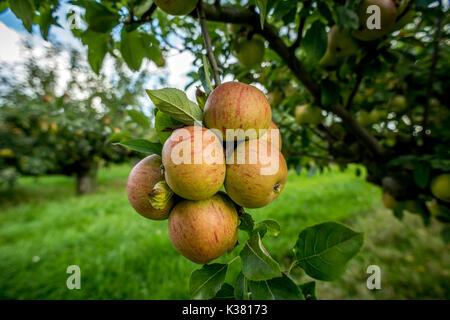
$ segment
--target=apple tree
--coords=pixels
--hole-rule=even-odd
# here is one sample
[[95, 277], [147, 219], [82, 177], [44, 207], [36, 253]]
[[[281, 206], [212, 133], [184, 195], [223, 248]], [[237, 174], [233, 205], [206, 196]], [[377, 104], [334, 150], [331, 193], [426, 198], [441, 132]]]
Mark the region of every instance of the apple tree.
[[58, 48], [48, 48], [44, 54], [37, 56], [31, 45], [27, 44], [28, 48], [22, 53], [28, 57], [24, 66], [24, 78], [13, 76], [15, 70], [21, 66], [2, 65], [2, 91], [0, 97], [0, 162], [1, 166], [0, 181], [11, 185], [19, 175], [39, 176], [45, 174], [62, 174], [75, 176], [77, 182], [76, 189], [78, 194], [94, 191], [96, 183], [98, 166], [103, 164], [124, 162], [137, 155], [110, 143], [114, 141], [132, 136], [144, 136], [151, 123], [140, 110], [139, 93], [146, 78], [145, 72], [133, 78], [125, 73], [119, 62], [115, 63], [118, 71], [116, 80], [111, 80], [102, 75], [96, 76], [84, 62], [82, 54], [74, 50], [70, 52], [70, 66], [64, 73], [67, 83], [62, 83], [60, 66], [64, 61]]
[[[128, 141], [120, 143], [159, 155], [166, 141], [177, 129], [203, 121], [203, 111], [210, 95], [226, 79], [254, 85], [264, 91], [270, 102], [273, 122], [279, 127], [283, 145], [282, 152], [289, 168], [313, 172], [337, 165], [342, 169], [351, 163], [362, 164], [367, 170], [367, 180], [383, 188], [383, 201], [400, 220], [405, 211], [419, 214], [427, 225], [432, 217], [443, 223], [443, 235], [448, 235], [450, 193], [449, 112], [445, 96], [448, 91], [449, 55], [448, 38], [449, 34], [447, 8], [442, 1], [406, 0], [296, 1], [278, 0], [185, 0], [156, 1], [142, 0], [102, 1], [74, 0], [70, 4], [83, 8], [85, 26], [72, 30], [88, 47], [88, 60], [93, 70], [98, 71], [106, 54], [120, 56], [132, 70], [139, 70], [144, 59], [149, 59], [159, 66], [169, 52], [191, 51], [195, 58], [190, 82], [186, 88], [169, 88], [147, 91], [154, 104], [155, 126], [159, 141]], [[302, 230], [295, 245], [292, 265], [282, 272], [280, 264], [271, 257], [262, 244], [262, 237], [278, 235], [279, 227], [275, 221], [268, 220], [257, 223], [237, 204], [241, 230], [248, 233], [248, 239], [237, 247], [241, 250], [229, 263], [241, 258], [242, 271], [233, 286], [224, 282], [228, 264], [207, 264], [192, 273], [190, 290], [193, 298], [207, 298], [231, 296], [240, 299], [291, 299], [312, 298], [314, 283], [298, 285], [288, 276], [292, 268], [301, 267], [311, 277], [321, 280], [333, 280], [345, 270], [345, 264], [359, 251], [363, 235], [332, 221]], [[54, 20], [54, 13], [58, 5], [56, 0], [41, 3], [31, 0], [3, 1], [0, 6], [11, 8], [29, 30], [36, 24], [45, 38]], [[161, 177], [155, 172], [155, 181], [147, 185], [153, 198], [167, 194], [167, 188], [156, 183]], [[190, 101], [182, 90], [197, 85], [197, 103]]]

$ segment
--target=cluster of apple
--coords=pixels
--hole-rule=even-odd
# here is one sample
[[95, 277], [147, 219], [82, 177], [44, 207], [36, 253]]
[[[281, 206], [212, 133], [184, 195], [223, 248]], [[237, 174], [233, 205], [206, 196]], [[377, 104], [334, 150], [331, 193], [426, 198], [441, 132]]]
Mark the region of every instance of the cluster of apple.
[[240, 207], [251, 208], [261, 208], [277, 198], [283, 189], [287, 179], [287, 164], [281, 152], [281, 137], [278, 129], [271, 119], [272, 115], [270, 104], [263, 92], [253, 86], [237, 82], [227, 82], [213, 90], [206, 101], [204, 109], [204, 126], [195, 125], [177, 128], [164, 143], [161, 155], [150, 155], [135, 165], [128, 178], [127, 193], [129, 201], [134, 209], [143, 216], [155, 220], [169, 219], [169, 236], [174, 246], [183, 256], [197, 263], [205, 264], [234, 248], [237, 240]]

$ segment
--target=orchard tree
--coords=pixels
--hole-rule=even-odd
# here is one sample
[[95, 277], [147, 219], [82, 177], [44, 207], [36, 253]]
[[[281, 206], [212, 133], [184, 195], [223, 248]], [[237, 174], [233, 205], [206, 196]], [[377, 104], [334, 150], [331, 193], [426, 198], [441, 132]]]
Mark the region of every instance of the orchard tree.
[[[432, 216], [444, 223], [443, 233], [448, 235], [450, 182], [449, 131], [450, 119], [445, 97], [448, 90], [449, 54], [448, 39], [449, 33], [447, 9], [442, 1], [406, 0], [305, 1], [261, 0], [249, 1], [159, 0], [97, 1], [75, 0], [70, 3], [83, 9], [86, 27], [72, 30], [88, 47], [89, 63], [97, 72], [106, 54], [120, 55], [131, 69], [138, 71], [145, 57], [160, 65], [168, 51], [191, 51], [195, 57], [190, 86], [197, 85], [197, 104], [189, 100], [181, 90], [170, 88], [146, 91], [155, 106], [155, 126], [160, 142], [145, 142], [145, 150], [155, 154], [146, 158], [131, 172], [127, 189], [130, 202], [139, 213], [151, 219], [169, 219], [169, 234], [176, 249], [188, 259], [204, 265], [230, 249], [235, 256], [228, 264], [207, 264], [192, 274], [190, 288], [192, 298], [234, 297], [240, 299], [291, 299], [314, 298], [314, 283], [297, 285], [290, 276], [291, 268], [300, 267], [312, 278], [329, 281], [339, 276], [362, 245], [362, 235], [332, 221], [302, 230], [295, 246], [292, 265], [284, 271], [263, 247], [261, 237], [277, 235], [280, 227], [273, 219], [256, 223], [243, 207], [259, 207], [276, 198], [282, 190], [283, 171], [275, 181], [270, 180], [268, 192], [261, 183], [261, 192], [275, 193], [257, 201], [250, 195], [255, 185], [247, 184], [248, 190], [234, 181], [243, 179], [243, 172], [260, 181], [251, 168], [226, 166], [224, 174], [220, 166], [214, 168], [219, 180], [224, 179], [227, 195], [220, 193], [205, 199], [200, 191], [204, 183], [210, 183], [214, 191], [219, 183], [212, 180], [197, 181], [205, 168], [183, 172], [188, 177], [174, 182], [171, 171], [184, 169], [172, 167], [165, 155], [166, 148], [173, 147], [175, 133], [200, 125], [219, 130], [246, 126], [249, 117], [257, 128], [267, 130], [272, 119], [282, 138], [282, 151], [271, 150], [286, 160], [286, 167], [314, 172], [335, 165], [344, 168], [351, 163], [363, 164], [367, 170], [367, 180], [382, 187], [384, 204], [400, 219], [405, 211], [420, 214], [427, 225]], [[36, 23], [45, 38], [58, 4], [56, 0], [44, 4], [31, 0], [1, 1], [17, 15], [29, 30]], [[242, 271], [233, 286], [224, 282], [228, 265], [237, 259], [241, 259]], [[253, 85], [235, 102], [221, 105], [221, 98], [240, 95], [236, 87], [246, 88], [244, 83]], [[269, 99], [271, 108], [266, 109], [264, 100], [247, 94], [261, 88]], [[248, 239], [234, 248], [237, 228], [248, 233]], [[223, 89], [222, 79], [237, 80], [235, 87]], [[249, 141], [239, 143], [234, 152], [248, 148]], [[208, 228], [217, 214], [219, 229]], [[136, 145], [142, 150], [144, 143], [127, 141], [128, 146]], [[121, 30], [120, 37], [112, 36]]]
[[[43, 55], [37, 56], [31, 45], [27, 44], [27, 49], [23, 53], [27, 58], [24, 67], [25, 71], [24, 78], [11, 76], [20, 66], [1, 66], [2, 74], [2, 89], [0, 97], [0, 163], [2, 168], [0, 182], [12, 184], [17, 176], [24, 175], [62, 174], [75, 176], [77, 183], [76, 189], [78, 194], [94, 191], [96, 185], [98, 164], [114, 162], [119, 163], [128, 160], [133, 154], [111, 143], [129, 137], [133, 134], [137, 136], [145, 135], [150, 126], [148, 118], [141, 112], [139, 99], [146, 76], [145, 72], [136, 77], [132, 77], [124, 71], [119, 60], [116, 64], [116, 79], [108, 79], [105, 75], [96, 76], [84, 61], [83, 56], [75, 50], [69, 52], [69, 68], [61, 73], [60, 68], [64, 68], [64, 53], [57, 47], [47, 48]], [[68, 80], [66, 84], [60, 81], [62, 76]]]

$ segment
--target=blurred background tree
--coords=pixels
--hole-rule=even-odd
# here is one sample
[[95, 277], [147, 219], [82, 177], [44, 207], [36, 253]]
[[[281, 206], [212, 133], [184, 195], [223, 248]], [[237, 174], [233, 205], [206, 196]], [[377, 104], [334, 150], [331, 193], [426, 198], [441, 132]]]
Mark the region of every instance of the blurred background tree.
[[0, 108], [1, 112], [0, 129], [0, 183], [6, 183], [11, 186], [19, 175], [28, 175], [61, 174], [74, 176], [76, 180], [76, 192], [80, 194], [95, 190], [98, 168], [102, 165], [127, 161], [135, 154], [111, 143], [134, 135], [150, 137], [150, 120], [142, 111], [142, 103], [138, 99], [144, 93], [143, 88], [147, 75], [145, 70], [136, 76], [126, 71], [121, 60], [116, 60], [113, 67], [116, 73], [108, 77], [104, 74], [96, 75], [86, 63], [80, 52], [73, 50], [68, 53], [67, 83], [62, 82], [58, 62], [62, 52], [59, 46], [48, 47], [41, 58], [34, 53], [32, 44], [28, 43], [24, 53], [28, 58], [24, 66], [24, 78], [10, 76], [14, 71], [2, 72], [2, 90], [0, 94]]

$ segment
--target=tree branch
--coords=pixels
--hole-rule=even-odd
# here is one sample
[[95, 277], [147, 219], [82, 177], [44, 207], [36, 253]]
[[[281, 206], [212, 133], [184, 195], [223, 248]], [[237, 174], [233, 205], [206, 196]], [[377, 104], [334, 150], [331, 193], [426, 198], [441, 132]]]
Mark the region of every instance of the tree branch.
[[[256, 13], [248, 10], [231, 7], [218, 7], [214, 5], [203, 4], [206, 19], [219, 22], [225, 22], [250, 25], [269, 42], [269, 46], [282, 58], [293, 73], [310, 93], [315, 99], [317, 104], [321, 105], [321, 91], [319, 85], [310, 75], [296, 56], [278, 35], [278, 31], [266, 21], [263, 29], [260, 28], [259, 17]], [[367, 147], [377, 156], [384, 156], [384, 151], [375, 138], [364, 128], [359, 124], [352, 114], [347, 111], [341, 104], [336, 104], [326, 108], [341, 118], [345, 127], [355, 134], [363, 145]]]
[[440, 15], [438, 19], [437, 26], [434, 38], [434, 49], [433, 54], [426, 91], [425, 104], [423, 118], [423, 126], [422, 134], [425, 134], [428, 126], [429, 113], [430, 105], [430, 100], [433, 88], [434, 79], [435, 73], [436, 68], [439, 57], [439, 44], [441, 36], [443, 15], [442, 12], [442, 2], [443, 1], [439, 0], [439, 7]]
[[203, 6], [203, 0], [199, 0], [197, 7], [197, 11], [204, 41], [206, 52], [207, 50], [207, 56], [212, 68], [215, 84], [216, 87], [221, 84], [220, 76], [217, 64], [212, 47], [211, 40], [207, 29], [206, 22], [205, 12]]
[[350, 110], [353, 104], [353, 102], [354, 98], [357, 93], [363, 78], [363, 72], [361, 68], [360, 70], [358, 70], [355, 83], [351, 93], [347, 101], [345, 108], [348, 110]]
[[302, 40], [303, 34], [303, 29], [306, 21], [306, 17], [302, 17], [300, 20], [297, 35], [297, 37], [295, 41], [290, 47], [289, 49], [292, 51], [295, 51], [300, 45]]

